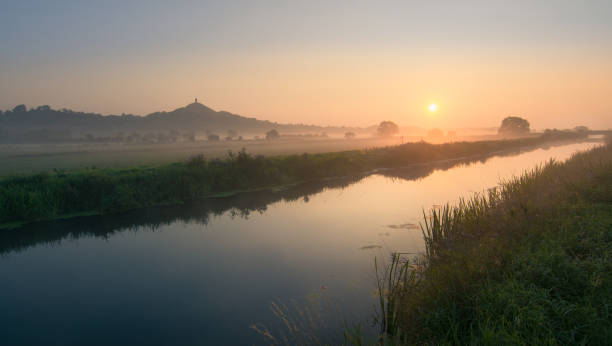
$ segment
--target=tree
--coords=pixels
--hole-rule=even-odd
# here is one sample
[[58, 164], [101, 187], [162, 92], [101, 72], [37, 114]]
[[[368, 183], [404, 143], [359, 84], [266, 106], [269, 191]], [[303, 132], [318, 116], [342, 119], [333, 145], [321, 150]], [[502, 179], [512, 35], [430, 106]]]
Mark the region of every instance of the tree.
[[195, 142], [196, 138], [195, 133], [192, 132], [188, 132], [183, 134], [183, 139], [188, 142]]
[[520, 117], [510, 116], [503, 119], [502, 123], [498, 131], [499, 134], [506, 134], [510, 135], [525, 134], [530, 132], [530, 125], [528, 121]]
[[573, 129], [577, 132], [587, 132], [589, 131], [588, 127], [584, 126], [577, 126]]
[[377, 132], [379, 136], [387, 137], [392, 136], [398, 133], [399, 133], [399, 129], [398, 125], [390, 121], [384, 121], [379, 124], [379, 125], [377, 129]]
[[266, 132], [266, 139], [268, 140], [272, 140], [277, 139], [281, 136], [280, 135], [276, 129], [269, 130], [271, 131]]
[[13, 108], [13, 112], [15, 113], [26, 112], [26, 106], [23, 104], [19, 104], [21, 105], [18, 105]]
[[208, 141], [219, 141], [220, 139], [219, 135], [213, 134], [209, 134], [207, 137]]
[[353, 132], [346, 132], [345, 134], [345, 138], [347, 139], [351, 139], [355, 138], [355, 133]]

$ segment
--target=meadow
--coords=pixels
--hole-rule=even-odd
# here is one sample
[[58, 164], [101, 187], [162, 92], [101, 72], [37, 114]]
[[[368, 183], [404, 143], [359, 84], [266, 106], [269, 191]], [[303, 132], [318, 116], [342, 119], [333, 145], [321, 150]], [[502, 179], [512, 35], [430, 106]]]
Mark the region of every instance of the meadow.
[[23, 222], [83, 215], [104, 214], [160, 205], [179, 204], [211, 196], [225, 195], [243, 191], [282, 186], [332, 177], [357, 175], [377, 169], [406, 166], [412, 164], [474, 157], [526, 147], [541, 145], [556, 141], [585, 139], [585, 135], [569, 132], [550, 132], [538, 137], [504, 140], [434, 144], [419, 142], [379, 148], [328, 153], [271, 156], [253, 155], [244, 150], [229, 152], [225, 158], [208, 158], [203, 155], [195, 155], [184, 161], [158, 166], [115, 169], [88, 168], [68, 171], [59, 169], [49, 172], [27, 175], [11, 175], [0, 178], [0, 222], [4, 227], [18, 225]]
[[[437, 143], [451, 140], [445, 137], [433, 141], [429, 138], [413, 134], [404, 136], [386, 137], [369, 136], [347, 139], [337, 134], [333, 134], [328, 137], [282, 137], [275, 140], [255, 139], [210, 141], [202, 140], [191, 142], [161, 143], [100, 143], [88, 142], [48, 143], [26, 143], [16, 144], [0, 143], [0, 176], [12, 174], [32, 174], [52, 171], [56, 169], [65, 170], [75, 170], [91, 167], [117, 169], [132, 168], [138, 166], [157, 166], [186, 160], [191, 156], [202, 154], [209, 158], [224, 158], [229, 150], [236, 151], [245, 149], [251, 154], [268, 156], [341, 151], [358, 150], [421, 141], [424, 137], [427, 141]], [[452, 141], [479, 141], [500, 139], [497, 135], [480, 133], [472, 134], [468, 132], [456, 137]]]
[[478, 195], [454, 205], [432, 210], [425, 215], [422, 227], [426, 245], [426, 254], [410, 258], [394, 253], [390, 265], [379, 269], [380, 316], [381, 338], [391, 344], [483, 344], [544, 345], [573, 344], [606, 345], [612, 340], [612, 268], [609, 260], [612, 256], [612, 145], [609, 140], [607, 144], [587, 152], [576, 154], [564, 163], [552, 161], [520, 176], [505, 182], [483, 195]]
[[[229, 150], [238, 151], [244, 148], [250, 153], [256, 155], [289, 155], [307, 152], [314, 153], [337, 151], [357, 150], [368, 148], [401, 144], [399, 138], [389, 138], [370, 137], [347, 140], [342, 138], [315, 138], [311, 139], [291, 138], [283, 138], [273, 141], [248, 139], [240, 141], [212, 141], [200, 140], [193, 142], [183, 142], [158, 144], [134, 143], [58, 143], [36, 144], [0, 144], [0, 176], [12, 174], [32, 174], [52, 171], [56, 169], [67, 170], [75, 170], [93, 167], [101, 169], [118, 169], [133, 168], [137, 166], [157, 166], [186, 160], [192, 156], [202, 154], [209, 158], [224, 158]], [[418, 138], [409, 138], [415, 142]]]

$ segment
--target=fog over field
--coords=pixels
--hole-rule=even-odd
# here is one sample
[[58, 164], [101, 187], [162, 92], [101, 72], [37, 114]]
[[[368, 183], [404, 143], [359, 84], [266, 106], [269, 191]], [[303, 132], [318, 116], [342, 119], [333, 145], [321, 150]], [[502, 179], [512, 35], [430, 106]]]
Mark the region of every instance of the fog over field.
[[0, 169], [0, 174], [30, 173], [61, 169], [75, 169], [91, 167], [106, 168], [122, 168], [145, 165], [151, 166], [186, 160], [191, 156], [202, 154], [209, 158], [225, 157], [229, 151], [247, 150], [251, 154], [279, 155], [357, 150], [425, 140], [434, 143], [449, 142], [463, 140], [482, 140], [499, 138], [497, 128], [428, 129], [412, 126], [400, 126], [388, 121], [366, 127], [346, 127], [275, 123], [265, 120], [245, 117], [223, 111], [215, 111], [196, 101], [168, 112], [156, 112], [145, 116], [125, 115], [106, 115], [80, 112], [67, 109], [55, 110], [48, 106], [29, 107], [20, 105], [0, 113], [0, 158], [4, 162]]

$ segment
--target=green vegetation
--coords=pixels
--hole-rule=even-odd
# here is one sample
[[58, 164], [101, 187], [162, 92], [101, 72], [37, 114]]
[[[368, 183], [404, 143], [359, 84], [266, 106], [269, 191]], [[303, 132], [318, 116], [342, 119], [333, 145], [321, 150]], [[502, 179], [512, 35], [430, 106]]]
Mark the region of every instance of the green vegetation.
[[206, 159], [201, 155], [192, 157], [185, 162], [150, 168], [139, 168], [119, 170], [105, 169], [90, 169], [68, 172], [62, 171], [26, 176], [11, 176], [0, 179], [0, 224], [4, 224], [62, 217], [71, 214], [102, 214], [158, 205], [177, 204], [218, 194], [292, 184], [299, 182], [330, 177], [354, 175], [380, 168], [405, 166], [411, 164], [477, 156], [542, 144], [555, 140], [585, 138], [583, 134], [568, 132], [550, 132], [540, 137], [498, 141], [464, 142], [435, 145], [422, 142], [369, 150], [319, 154], [310, 154], [268, 157], [250, 155], [243, 150], [237, 153], [230, 152], [225, 159]]
[[584, 153], [579, 153], [564, 163], [552, 161], [503, 184], [486, 195], [478, 195], [455, 206], [448, 206], [425, 216], [423, 228], [427, 252], [421, 257], [404, 260], [395, 254], [383, 277], [379, 279], [381, 303], [380, 324], [384, 340], [401, 340], [401, 344], [514, 344], [537, 345], [576, 344], [605, 345], [612, 339], [612, 143]]

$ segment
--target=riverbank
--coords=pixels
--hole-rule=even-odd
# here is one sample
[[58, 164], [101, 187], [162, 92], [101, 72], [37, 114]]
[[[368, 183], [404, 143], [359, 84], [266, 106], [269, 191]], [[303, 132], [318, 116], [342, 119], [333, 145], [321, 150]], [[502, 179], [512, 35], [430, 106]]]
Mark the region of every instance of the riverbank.
[[392, 264], [380, 279], [381, 305], [380, 323], [384, 337], [402, 344], [580, 344], [604, 345], [612, 339], [612, 224], [612, 143], [577, 155], [564, 163], [552, 162], [505, 183], [485, 196], [477, 196], [458, 205], [435, 210], [425, 218], [424, 232], [427, 252], [423, 257], [406, 260], [394, 255]]
[[75, 171], [64, 171], [26, 176], [11, 176], [0, 179], [0, 228], [16, 226], [25, 222], [60, 218], [75, 215], [90, 215], [112, 213], [153, 206], [176, 204], [208, 197], [251, 190], [276, 187], [332, 177], [357, 175], [377, 169], [490, 154], [503, 151], [532, 147], [558, 141], [584, 139], [582, 134], [562, 132], [554, 132], [535, 138], [526, 138], [510, 140], [432, 144], [422, 142], [375, 149], [332, 153], [264, 157], [250, 155], [243, 150], [237, 153], [229, 153], [225, 159], [207, 159], [202, 156], [195, 156], [184, 162], [161, 166], [118, 170], [108, 169], [90, 169]]

